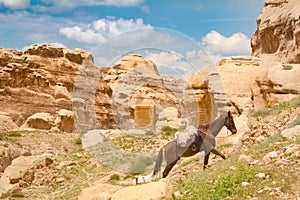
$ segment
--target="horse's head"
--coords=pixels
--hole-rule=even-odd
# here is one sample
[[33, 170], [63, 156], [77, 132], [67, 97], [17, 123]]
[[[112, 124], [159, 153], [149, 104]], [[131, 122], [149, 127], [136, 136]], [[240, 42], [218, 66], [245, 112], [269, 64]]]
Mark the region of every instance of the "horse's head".
[[237, 132], [237, 130], [234, 122], [233, 117], [230, 111], [228, 111], [228, 113], [225, 119], [225, 121], [224, 125], [230, 130], [232, 134], [236, 134]]

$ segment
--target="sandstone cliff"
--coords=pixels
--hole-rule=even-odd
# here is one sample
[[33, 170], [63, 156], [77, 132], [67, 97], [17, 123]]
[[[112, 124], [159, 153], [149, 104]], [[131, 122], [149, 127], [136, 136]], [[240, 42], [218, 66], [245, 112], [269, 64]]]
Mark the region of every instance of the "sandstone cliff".
[[271, 57], [269, 59], [280, 61], [286, 63], [300, 63], [300, 5], [299, 0], [266, 0], [262, 11], [260, 15], [257, 19], [257, 29], [254, 34], [251, 40], [252, 51], [252, 55], [259, 57], [267, 55]]
[[72, 111], [72, 95], [74, 79], [83, 60], [88, 59], [92, 59], [92, 57], [88, 52], [79, 49], [71, 50], [55, 47], [48, 45], [32, 45], [23, 52], [14, 50], [0, 48], [0, 106], [2, 114], [8, 116], [18, 127], [23, 126], [27, 128], [37, 128], [50, 129], [55, 127], [68, 132], [74, 131], [74, 124], [72, 114], [62, 110]]
[[[127, 128], [144, 127], [152, 127], [156, 121], [161, 121], [161, 126], [168, 125], [175, 127], [180, 126], [180, 118], [181, 114], [178, 97], [182, 92], [185, 82], [169, 77], [161, 76], [158, 72], [156, 64], [137, 55], [127, 55], [116, 65], [112, 67], [99, 67], [95, 66], [92, 55], [85, 51], [79, 49], [71, 50], [43, 44], [29, 46], [24, 52], [0, 48], [0, 119], [0, 132], [20, 128], [25, 129], [32, 128], [36, 129], [57, 130], [68, 132], [100, 128], [122, 128], [122, 120], [130, 122]], [[144, 107], [146, 111], [137, 111]], [[145, 117], [149, 120], [143, 121]]]

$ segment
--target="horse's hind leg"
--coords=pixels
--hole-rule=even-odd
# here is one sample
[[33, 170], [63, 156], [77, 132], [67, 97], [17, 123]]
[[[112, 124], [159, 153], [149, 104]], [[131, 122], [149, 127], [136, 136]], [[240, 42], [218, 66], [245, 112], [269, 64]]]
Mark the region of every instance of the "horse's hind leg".
[[178, 159], [171, 163], [172, 164], [167, 165], [164, 171], [163, 172], [163, 178], [165, 178], [169, 173], [173, 167], [177, 162], [179, 159], [178, 157]]
[[217, 155], [218, 155], [224, 159], [226, 159], [225, 155], [218, 151], [218, 150], [214, 148], [210, 151], [213, 153]]
[[210, 152], [209, 152], [205, 154], [204, 160], [204, 164], [203, 169], [206, 169], [207, 167], [209, 158]]

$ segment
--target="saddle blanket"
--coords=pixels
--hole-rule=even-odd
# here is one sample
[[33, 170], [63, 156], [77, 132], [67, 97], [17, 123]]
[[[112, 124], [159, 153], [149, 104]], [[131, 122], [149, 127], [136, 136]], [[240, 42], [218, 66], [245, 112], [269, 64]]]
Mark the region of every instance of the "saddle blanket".
[[176, 141], [178, 147], [183, 148], [189, 147], [190, 145], [196, 141], [197, 132], [197, 128], [193, 126], [188, 126], [185, 130], [184, 132], [176, 132], [174, 138]]

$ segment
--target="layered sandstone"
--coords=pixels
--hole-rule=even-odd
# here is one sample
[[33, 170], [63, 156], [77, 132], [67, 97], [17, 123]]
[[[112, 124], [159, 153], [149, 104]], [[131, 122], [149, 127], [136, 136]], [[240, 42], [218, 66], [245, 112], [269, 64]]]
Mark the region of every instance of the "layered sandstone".
[[[92, 55], [85, 51], [79, 49], [71, 50], [42, 44], [29, 46], [24, 52], [10, 49], [0, 49], [0, 83], [1, 131], [6, 131], [20, 127], [24, 129], [32, 128], [36, 129], [57, 130], [68, 132], [77, 130], [81, 131], [100, 128], [122, 128], [121, 120], [129, 121], [130, 128], [155, 126], [158, 114], [163, 125], [179, 126], [181, 113], [178, 98], [182, 93], [184, 82], [170, 77], [160, 76], [157, 67], [153, 62], [138, 55], [128, 55], [121, 59], [119, 63], [112, 67], [98, 67], [94, 64]], [[152, 124], [139, 124], [142, 118], [134, 115], [139, 115], [135, 110], [136, 106], [147, 106], [154, 107], [152, 114], [147, 114]], [[170, 107], [175, 108], [174, 112], [176, 117], [171, 118], [162, 117], [165, 109]]]
[[[54, 128], [63, 129], [59, 124], [55, 124], [55, 119], [58, 123], [64, 121], [66, 117], [61, 115], [62, 110], [72, 111], [72, 95], [74, 80], [83, 61], [93, 57], [87, 52], [79, 49], [71, 50], [43, 44], [41, 45], [33, 45], [27, 48], [24, 52], [20, 51], [0, 48], [0, 104], [1, 112], [7, 114], [18, 127], [22, 126], [28, 128], [33, 128], [50, 129]], [[70, 132], [75, 130], [74, 129], [63, 130]], [[46, 114], [37, 114], [39, 113], [48, 113]], [[16, 128], [14, 125], [12, 125], [15, 130]]]
[[157, 66], [150, 60], [145, 59], [139, 55], [130, 54], [126, 56], [117, 64], [111, 68], [107, 68], [104, 72], [101, 77], [110, 87], [112, 91], [111, 103], [112, 109], [112, 114], [117, 127], [122, 129], [141, 128], [155, 128], [158, 119], [160, 119], [164, 121], [162, 126], [172, 125], [179, 127], [181, 123], [173, 124], [173, 120], [168, 122], [165, 118], [158, 118], [159, 115], [164, 115], [164, 109], [171, 107], [176, 108], [177, 118], [180, 118], [180, 104], [178, 95], [182, 94], [182, 91], [184, 87], [184, 82], [171, 77], [161, 76], [158, 72]]
[[270, 59], [280, 61], [286, 63], [300, 63], [300, 5], [299, 0], [266, 0], [262, 11], [260, 15], [257, 19], [257, 29], [252, 37], [251, 41], [252, 51], [252, 55], [257, 57], [268, 56]]

